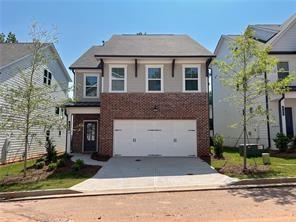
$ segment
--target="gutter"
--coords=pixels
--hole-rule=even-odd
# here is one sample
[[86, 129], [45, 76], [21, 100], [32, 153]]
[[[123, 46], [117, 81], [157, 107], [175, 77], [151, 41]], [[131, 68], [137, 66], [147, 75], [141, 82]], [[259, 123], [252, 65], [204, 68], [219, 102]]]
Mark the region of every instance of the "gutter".
[[281, 103], [284, 98], [285, 98], [285, 94], [282, 94], [282, 96], [278, 102], [279, 117], [280, 131], [282, 133], [283, 133], [282, 118], [282, 110]]
[[217, 57], [214, 55], [190, 55], [186, 56], [174, 55], [93, 55], [96, 57], [128, 57], [145, 58], [203, 58], [212, 57], [210, 58]]

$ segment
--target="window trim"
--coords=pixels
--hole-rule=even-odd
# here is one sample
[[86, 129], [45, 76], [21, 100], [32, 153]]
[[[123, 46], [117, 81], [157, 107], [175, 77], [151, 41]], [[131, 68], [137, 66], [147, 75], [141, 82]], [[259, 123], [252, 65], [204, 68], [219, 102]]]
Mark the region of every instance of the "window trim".
[[[182, 67], [182, 92], [189, 93], [196, 93], [201, 92], [201, 64], [183, 64]], [[198, 79], [197, 77], [198, 85], [198, 90], [186, 90], [186, 83], [185, 72], [185, 68], [198, 68]], [[194, 80], [197, 78], [192, 78], [192, 80]], [[190, 80], [189, 77], [188, 79]]]
[[[145, 92], [150, 93], [160, 93], [164, 92], [164, 76], [163, 69], [164, 65], [163, 64], [157, 65], [146, 65], [145, 68], [145, 80], [146, 78], [145, 83], [146, 83], [145, 86]], [[149, 86], [148, 69], [151, 68], [160, 68], [161, 70], [161, 78], [159, 79], [154, 79], [156, 80], [160, 80], [161, 82], [160, 87], [161, 85], [161, 87], [160, 91], [151, 91], [149, 90]], [[151, 80], [153, 80], [152, 78]]]
[[[44, 69], [43, 76], [43, 84], [45, 85], [49, 85], [50, 87], [52, 80], [52, 74], [48, 69]], [[45, 75], [46, 72], [46, 77]], [[44, 81], [45, 79], [45, 83]]]
[[288, 65], [288, 70], [289, 71], [285, 72], [289, 74], [286, 76], [290, 75], [290, 65], [289, 61], [278, 61], [277, 66], [276, 64], [276, 68], [277, 74], [276, 72], [277, 76], [277, 80], [281, 80], [279, 78], [279, 73], [278, 64], [281, 63], [287, 63]]
[[[99, 74], [91, 73], [84, 73], [84, 77], [82, 78], [84, 78], [83, 87], [83, 98], [98, 98], [100, 93], [100, 90], [99, 85], [100, 81]], [[87, 96], [86, 93], [86, 77], [90, 77], [88, 76], [93, 77], [95, 77], [93, 76], [97, 77], [97, 92], [96, 96]]]
[[[119, 64], [111, 64], [113, 65], [109, 65], [109, 92], [120, 93], [128, 92], [127, 91], [127, 65]], [[115, 78], [113, 79], [112, 74], [112, 68], [124, 68], [124, 78], [122, 80], [124, 80], [124, 90], [112, 90], [112, 80], [121, 80], [122, 79], [117, 79]]]

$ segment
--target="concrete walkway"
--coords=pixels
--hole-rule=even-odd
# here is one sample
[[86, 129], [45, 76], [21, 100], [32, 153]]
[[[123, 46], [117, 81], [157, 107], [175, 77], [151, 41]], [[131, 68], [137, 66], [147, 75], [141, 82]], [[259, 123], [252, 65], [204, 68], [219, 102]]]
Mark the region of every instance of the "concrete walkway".
[[75, 162], [76, 160], [80, 159], [84, 161], [84, 164], [89, 165], [96, 165], [103, 166], [108, 162], [104, 161], [99, 161], [91, 159], [90, 154], [73, 153], [72, 155], [73, 155], [71, 159], [71, 160]]
[[158, 191], [186, 189], [219, 186], [225, 186], [238, 180], [218, 173], [205, 162], [199, 159], [193, 158], [152, 157], [112, 157], [94, 177], [86, 180], [72, 187], [73, 190], [85, 192], [105, 192], [116, 191], [120, 192], [129, 191]]

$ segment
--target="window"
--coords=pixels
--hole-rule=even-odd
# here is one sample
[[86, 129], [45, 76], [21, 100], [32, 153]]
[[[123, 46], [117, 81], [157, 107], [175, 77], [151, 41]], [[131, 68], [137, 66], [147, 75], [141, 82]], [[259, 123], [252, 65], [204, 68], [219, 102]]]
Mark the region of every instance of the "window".
[[95, 141], [96, 137], [95, 133], [96, 131], [95, 126], [96, 128], [96, 124], [92, 122], [90, 122], [86, 124], [86, 136], [88, 141]]
[[48, 143], [50, 136], [50, 130], [46, 130], [46, 140]]
[[98, 97], [99, 90], [98, 83], [98, 75], [94, 74], [85, 74], [84, 77], [84, 97], [92, 98], [97, 97]]
[[185, 65], [187, 66], [183, 66], [183, 91], [186, 92], [199, 92], [200, 90], [200, 66], [198, 65]]
[[60, 138], [62, 133], [60, 129], [58, 133], [58, 134]]
[[55, 107], [55, 114], [58, 115], [59, 115], [60, 111], [59, 113], [60, 110], [59, 107]]
[[111, 65], [110, 68], [110, 91], [115, 92], [125, 92], [126, 90], [126, 77], [127, 79], [126, 72], [127, 66], [125, 65]]
[[49, 73], [49, 71], [45, 69], [44, 72], [44, 76], [43, 83], [47, 85], [51, 85], [52, 75], [50, 71]]
[[163, 74], [163, 66], [155, 65], [147, 65], [146, 68], [146, 81], [147, 79], [146, 86], [146, 91], [149, 92], [162, 92], [163, 90], [163, 80], [162, 82]]
[[289, 63], [287, 62], [280, 62], [277, 64], [277, 68], [278, 72], [277, 70], [278, 75], [278, 79], [281, 80], [288, 76], [289, 74]]

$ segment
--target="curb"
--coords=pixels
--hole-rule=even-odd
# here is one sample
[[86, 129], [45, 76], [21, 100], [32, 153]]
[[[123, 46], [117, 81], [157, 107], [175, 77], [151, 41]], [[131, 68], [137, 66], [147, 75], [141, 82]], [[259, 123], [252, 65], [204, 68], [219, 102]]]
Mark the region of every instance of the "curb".
[[[156, 188], [148, 189], [144, 188], [140, 189], [115, 190], [107, 190], [100, 192], [87, 192], [85, 193], [69, 189], [53, 190], [34, 191], [16, 192], [11, 192], [9, 193], [11, 196], [3, 196], [4, 193], [0, 193], [2, 197], [0, 195], [0, 202], [26, 201], [29, 200], [38, 200], [53, 199], [62, 198], [85, 197], [98, 196], [121, 195], [139, 194], [156, 193], [162, 193], [179, 192], [202, 191], [217, 191], [224, 190], [247, 189], [266, 188], [289, 187], [296, 187], [296, 183], [279, 183], [275, 184], [271, 184], [249, 185], [232, 185], [221, 187], [222, 186], [204, 187], [186, 187], [162, 188], [158, 189]], [[28, 196], [22, 196], [17, 193], [24, 193]], [[11, 195], [12, 193], [17, 195], [13, 196]], [[31, 193], [34, 195], [29, 195]], [[39, 193], [41, 195], [36, 195]]]

